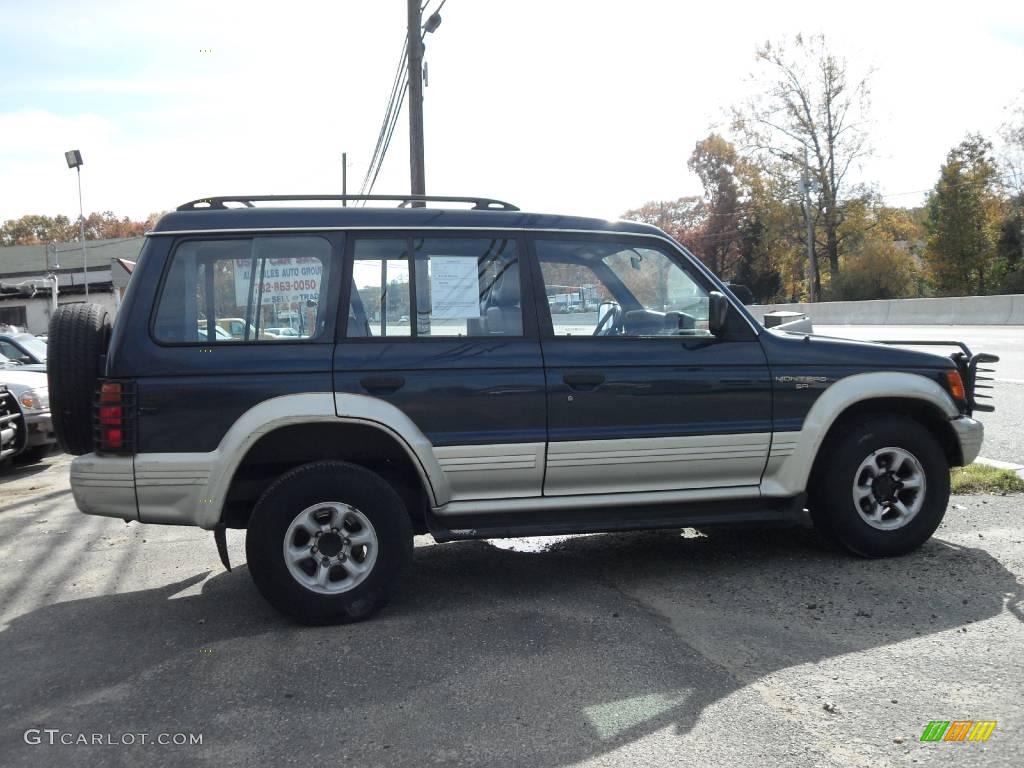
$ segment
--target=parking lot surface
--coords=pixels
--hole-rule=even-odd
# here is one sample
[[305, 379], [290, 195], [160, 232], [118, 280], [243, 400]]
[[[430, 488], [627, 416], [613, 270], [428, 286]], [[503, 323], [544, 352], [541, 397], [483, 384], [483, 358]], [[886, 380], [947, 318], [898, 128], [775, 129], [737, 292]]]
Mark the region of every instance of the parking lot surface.
[[[222, 571], [209, 532], [83, 517], [72, 507], [65, 456], [0, 476], [0, 765], [339, 765], [622, 766], [735, 765], [839, 766], [1024, 765], [1021, 691], [1024, 680], [1024, 539], [1021, 497], [957, 497], [935, 538], [912, 556], [871, 562], [842, 555], [804, 529], [692, 530], [434, 545], [418, 538], [414, 569], [397, 599], [374, 620], [356, 625], [309, 629], [290, 624], [262, 602], [246, 573], [241, 533], [228, 534], [235, 571]], [[921, 743], [920, 736], [930, 720], [996, 720], [998, 725], [985, 743]], [[202, 734], [202, 745], [120, 744], [126, 734]], [[102, 734], [112, 745], [59, 745], [64, 734]], [[59, 729], [58, 744], [26, 744], [29, 729]]]

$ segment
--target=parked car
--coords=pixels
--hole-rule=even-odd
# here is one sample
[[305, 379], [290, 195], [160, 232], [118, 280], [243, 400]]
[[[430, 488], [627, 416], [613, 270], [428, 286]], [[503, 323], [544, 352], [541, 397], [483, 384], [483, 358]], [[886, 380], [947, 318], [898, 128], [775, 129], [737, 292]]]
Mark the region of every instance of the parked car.
[[25, 363], [20, 360], [12, 360], [1, 354], [0, 355], [0, 370], [15, 370], [41, 372], [45, 373], [47, 369], [46, 363]]
[[0, 466], [6, 465], [19, 452], [23, 438], [24, 424], [21, 413], [14, 395], [8, 391], [6, 385], [0, 384]]
[[278, 338], [300, 338], [301, 335], [297, 329], [289, 327], [269, 327], [266, 329], [266, 333]]
[[47, 345], [37, 337], [28, 333], [0, 333], [0, 355], [9, 360], [28, 365], [45, 365], [47, 357]]
[[275, 334], [264, 328], [257, 330], [253, 323], [248, 323], [242, 318], [228, 317], [230, 318], [217, 318], [216, 324], [227, 333], [235, 340], [244, 340], [260, 338], [277, 338]]
[[[979, 365], [996, 359], [962, 350], [946, 356], [877, 344], [768, 330], [686, 249], [653, 225], [526, 213], [507, 203], [479, 198], [415, 198], [429, 205], [394, 209], [305, 207], [300, 195], [293, 207], [259, 204], [283, 198], [205, 198], [162, 217], [149, 234], [111, 333], [106, 309], [88, 303], [61, 307], [50, 326], [50, 389], [57, 435], [74, 460], [70, 480], [78, 508], [88, 514], [210, 529], [226, 567], [225, 528], [245, 528], [248, 571], [265, 599], [298, 621], [315, 624], [363, 619], [384, 605], [412, 558], [414, 533], [430, 533], [436, 541], [806, 519], [853, 554], [876, 558], [910, 552], [931, 537], [947, 510], [951, 468], [978, 456], [984, 431], [974, 412], [992, 409], [975, 397]], [[305, 303], [317, 314], [306, 338], [286, 343], [262, 336], [196, 341], [198, 314], [215, 296], [225, 315], [253, 318], [257, 305]], [[547, 298], [565, 285], [592, 286], [598, 308], [565, 316], [553, 312]], [[293, 276], [254, 292], [236, 265]], [[439, 212], [436, 207], [460, 200], [474, 209]], [[411, 307], [412, 327], [388, 306]]]
[[[26, 370], [33, 366], [13, 366], [8, 364], [0, 367], [0, 382], [9, 394], [9, 400], [0, 411], [0, 421], [6, 420], [8, 428], [16, 429], [15, 439], [13, 443], [14, 452], [3, 458], [10, 458], [17, 462], [35, 463], [46, 457], [58, 440], [52, 426], [50, 410], [47, 375], [42, 371]], [[9, 418], [14, 414], [9, 401], [13, 401], [17, 414], [17, 418]]]

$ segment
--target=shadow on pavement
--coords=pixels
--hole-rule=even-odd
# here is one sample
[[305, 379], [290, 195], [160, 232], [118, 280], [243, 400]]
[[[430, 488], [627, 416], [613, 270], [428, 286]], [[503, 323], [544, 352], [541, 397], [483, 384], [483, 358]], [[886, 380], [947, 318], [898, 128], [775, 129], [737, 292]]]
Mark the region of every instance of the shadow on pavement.
[[262, 603], [243, 568], [211, 577], [202, 572], [161, 588], [58, 603], [16, 618], [1, 633], [0, 765], [48, 764], [76, 747], [28, 747], [21, 737], [27, 727], [110, 733], [202, 732], [204, 747], [166, 747], [161, 754], [134, 748], [80, 749], [73, 754], [77, 764], [134, 765], [142, 754], [191, 765], [296, 764], [422, 765], [426, 764], [565, 765], [598, 756], [666, 727], [689, 732], [705, 708], [773, 671], [963, 626], [1011, 610], [1020, 619], [1020, 584], [990, 554], [933, 540], [912, 556], [882, 561], [857, 560], [803, 542], [791, 530], [750, 533], [715, 531], [702, 538], [682, 538], [677, 531], [578, 537], [555, 543], [545, 551], [516, 551], [477, 541], [419, 548], [407, 587], [379, 617], [358, 625], [310, 629], [291, 625]]

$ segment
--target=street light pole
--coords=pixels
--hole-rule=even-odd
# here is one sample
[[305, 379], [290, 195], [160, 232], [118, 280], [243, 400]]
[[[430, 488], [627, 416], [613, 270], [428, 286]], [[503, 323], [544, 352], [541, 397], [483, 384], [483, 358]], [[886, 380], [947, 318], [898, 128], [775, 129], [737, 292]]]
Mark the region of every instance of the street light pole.
[[89, 292], [87, 268], [87, 252], [85, 242], [84, 209], [82, 202], [81, 173], [80, 169], [83, 162], [81, 153], [78, 149], [65, 152], [65, 157], [68, 167], [76, 169], [78, 180], [78, 190], [80, 209], [79, 226], [80, 224], [80, 237], [83, 259], [83, 274], [85, 296], [88, 300]]
[[80, 165], [76, 166], [78, 182], [78, 188], [80, 207], [80, 216], [79, 220], [80, 230], [80, 239], [83, 258], [83, 275], [85, 294], [87, 301], [89, 297], [89, 290], [87, 268], [87, 251], [85, 241], [84, 210], [82, 203], [81, 176]]

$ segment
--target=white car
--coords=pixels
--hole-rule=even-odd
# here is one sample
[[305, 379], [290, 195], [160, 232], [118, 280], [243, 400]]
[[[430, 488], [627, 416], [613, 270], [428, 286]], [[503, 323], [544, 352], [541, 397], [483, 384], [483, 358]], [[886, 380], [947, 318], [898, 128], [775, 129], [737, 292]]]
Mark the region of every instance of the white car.
[[[3, 458], [32, 463], [44, 459], [57, 440], [51, 421], [47, 375], [43, 372], [23, 369], [9, 365], [0, 365], [0, 385], [4, 385], [17, 407], [20, 418], [8, 419], [0, 428], [15, 430], [13, 446], [15, 452]], [[14, 415], [8, 398], [5, 410], [6, 417]]]

